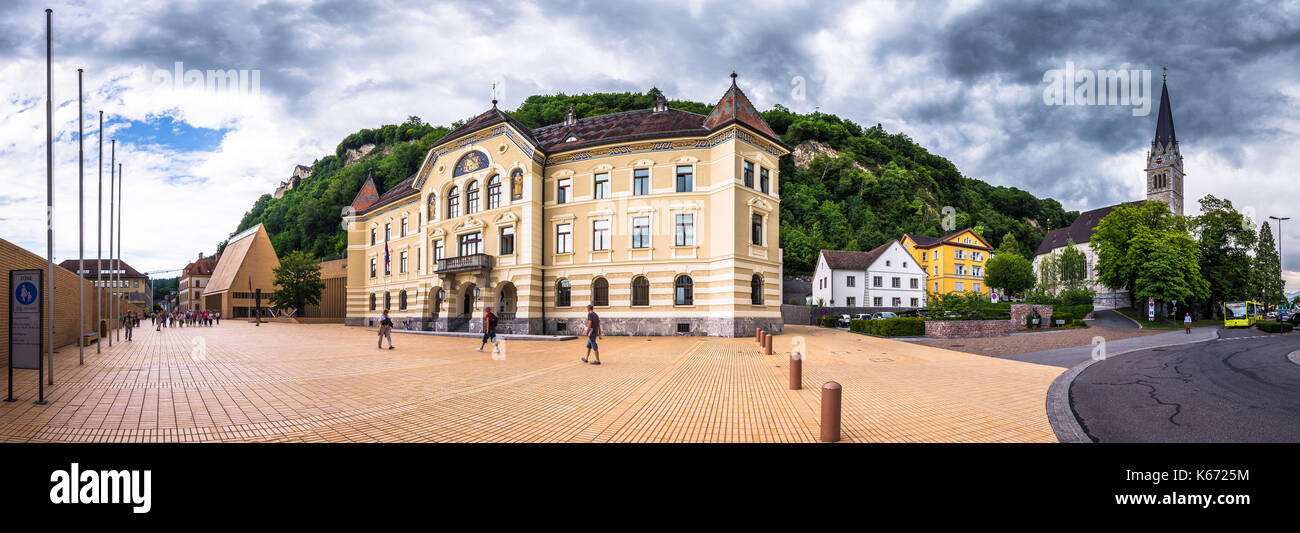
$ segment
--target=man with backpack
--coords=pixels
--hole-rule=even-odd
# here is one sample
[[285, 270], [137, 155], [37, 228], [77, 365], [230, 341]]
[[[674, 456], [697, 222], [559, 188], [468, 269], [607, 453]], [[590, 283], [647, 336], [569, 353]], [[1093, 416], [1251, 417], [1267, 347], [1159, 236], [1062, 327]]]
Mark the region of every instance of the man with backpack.
[[495, 344], [497, 343], [496, 339], [497, 317], [491, 310], [490, 306], [485, 306], [484, 324], [485, 330], [480, 348], [476, 351], [482, 352], [484, 347], [489, 340]]
[[394, 349], [391, 337], [391, 332], [393, 324], [389, 316], [389, 311], [386, 307], [381, 315], [379, 326], [379, 333], [378, 346], [381, 350], [383, 347], [383, 340], [387, 338], [389, 345], [389, 350]]

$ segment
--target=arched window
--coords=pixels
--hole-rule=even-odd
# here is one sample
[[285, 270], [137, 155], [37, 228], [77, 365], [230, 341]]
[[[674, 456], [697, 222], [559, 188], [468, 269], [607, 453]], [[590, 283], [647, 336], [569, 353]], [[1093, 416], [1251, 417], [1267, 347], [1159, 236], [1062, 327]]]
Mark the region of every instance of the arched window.
[[467, 215], [479, 211], [480, 205], [479, 206], [480, 195], [479, 184], [475, 181], [471, 181], [466, 187], [465, 211]]
[[437, 199], [436, 194], [430, 194], [428, 199], [427, 212], [427, 220], [432, 221], [436, 219], [436, 215]]
[[515, 169], [511, 174], [511, 200], [521, 200], [523, 197], [523, 169]]
[[571, 305], [571, 290], [570, 281], [561, 278], [556, 285], [556, 307], [567, 307]]
[[763, 305], [763, 280], [761, 276], [757, 274], [754, 274], [751, 279], [751, 305]]
[[675, 283], [674, 305], [693, 305], [693, 279], [686, 275], [683, 275], [676, 278]]
[[592, 306], [603, 307], [609, 305], [608, 281], [602, 277], [598, 277], [593, 280], [592, 285]]
[[384, 295], [384, 311], [391, 310], [391, 293], [386, 292]]
[[407, 292], [404, 290], [399, 293], [399, 309], [403, 310], [407, 309]]
[[371, 293], [369, 299], [369, 310], [373, 311], [376, 310], [377, 302], [376, 294]]
[[636, 276], [632, 282], [632, 306], [650, 306], [650, 285], [648, 279], [643, 276]]
[[487, 190], [488, 198], [488, 209], [494, 209], [501, 206], [501, 182], [499, 175], [494, 175], [489, 178]]
[[447, 212], [448, 218], [454, 218], [460, 215], [460, 196], [458, 187], [453, 186], [448, 193], [448, 197], [447, 199], [448, 205]]

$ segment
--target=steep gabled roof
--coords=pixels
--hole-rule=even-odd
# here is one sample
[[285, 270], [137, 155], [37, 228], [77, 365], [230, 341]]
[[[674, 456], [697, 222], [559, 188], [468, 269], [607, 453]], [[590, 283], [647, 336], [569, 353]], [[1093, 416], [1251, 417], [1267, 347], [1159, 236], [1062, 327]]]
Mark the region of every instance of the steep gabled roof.
[[[268, 250], [274, 260], [277, 267], [279, 263], [264, 227], [260, 223], [231, 238], [226, 246], [209, 282], [203, 291], [203, 295], [234, 289], [238, 290], [235, 277], [251, 252]], [[263, 248], [255, 251], [255, 246]]]
[[1091, 237], [1100, 220], [1121, 205], [1134, 205], [1143, 203], [1145, 201], [1134, 201], [1091, 210], [1080, 214], [1070, 226], [1051, 230], [1047, 233], [1035, 252], [1035, 256], [1048, 253], [1057, 248], [1064, 247], [1071, 241], [1077, 244], [1090, 242]]
[[202, 258], [190, 263], [183, 269], [182, 276], [210, 276], [215, 269], [218, 259], [215, 257], [211, 258]]
[[953, 238], [965, 232], [969, 232], [981, 241], [984, 241], [983, 237], [974, 232], [972, 228], [966, 228], [951, 233], [943, 237], [933, 237], [911, 234], [905, 234], [905, 237], [915, 242], [917, 248], [929, 248], [947, 243], [948, 244], [992, 250], [992, 248], [982, 244], [971, 244], [952, 242], [948, 242]]
[[494, 103], [492, 108], [474, 117], [436, 142], [431, 148], [439, 146], [486, 128], [503, 122], [509, 124], [521, 133], [533, 144], [540, 147], [541, 145], [536, 139], [530, 129], [517, 120], [498, 109]]
[[420, 191], [412, 187], [412, 185], [418, 175], [418, 172], [400, 182], [380, 196], [371, 204], [362, 210], [358, 210], [356, 214], [363, 214], [393, 203], [413, 195], [418, 195]]
[[895, 241], [889, 241], [870, 251], [855, 251], [821, 250], [820, 254], [825, 260], [829, 268], [833, 270], [867, 270]]
[[1166, 144], [1176, 141], [1176, 137], [1173, 122], [1170, 101], [1167, 88], [1167, 83], [1162, 83], [1162, 89], [1161, 100], [1159, 108], [1156, 131], [1153, 143]]
[[736, 83], [736, 74], [732, 72], [732, 84], [707, 117], [703, 124], [706, 129], [712, 131], [733, 123], [743, 124], [773, 141], [783, 145], [780, 140]]
[[368, 177], [359, 190], [351, 205], [351, 207], [355, 213], [359, 213], [368, 209], [379, 201], [380, 197], [372, 177]]

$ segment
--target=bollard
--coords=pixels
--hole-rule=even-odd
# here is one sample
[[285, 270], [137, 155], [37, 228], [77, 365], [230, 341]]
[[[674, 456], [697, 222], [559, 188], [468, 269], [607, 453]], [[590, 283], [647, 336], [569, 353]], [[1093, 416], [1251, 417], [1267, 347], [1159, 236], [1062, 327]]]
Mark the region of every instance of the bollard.
[[773, 341], [773, 337], [770, 333], [765, 336], [764, 349], [764, 355], [773, 355], [773, 349], [772, 345]]
[[763, 342], [763, 338], [765, 333], [761, 328], [757, 328], [756, 333], [756, 341], [761, 348]]
[[789, 366], [789, 386], [790, 390], [800, 390], [802, 387], [802, 354], [798, 354], [798, 358], [793, 352], [790, 357]]
[[841, 386], [836, 382], [832, 381], [824, 384], [822, 388], [821, 413], [821, 442], [835, 442], [840, 440], [841, 420]]

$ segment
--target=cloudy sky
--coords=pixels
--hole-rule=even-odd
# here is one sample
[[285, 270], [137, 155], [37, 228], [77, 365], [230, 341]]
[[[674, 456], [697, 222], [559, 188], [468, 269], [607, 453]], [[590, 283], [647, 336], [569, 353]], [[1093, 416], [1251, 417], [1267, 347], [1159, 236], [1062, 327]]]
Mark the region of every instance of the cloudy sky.
[[[1158, 97], [1161, 68], [1167, 66], [1175, 123], [1185, 161], [1188, 215], [1206, 193], [1226, 198], [1256, 217], [1293, 216], [1282, 241], [1289, 291], [1300, 290], [1300, 67], [1300, 3], [966, 2], [779, 2], [740, 9], [735, 2], [444, 2], [157, 2], [5, 2], [0, 13], [0, 236], [43, 255], [45, 183], [44, 7], [54, 8], [54, 91], [57, 258], [77, 257], [77, 68], [85, 68], [87, 250], [94, 255], [98, 110], [105, 113], [105, 178], [112, 137], [125, 174], [124, 238], [128, 261], [141, 270], [178, 269], [200, 252], [212, 253], [258, 196], [271, 191], [292, 169], [331, 152], [346, 134], [417, 115], [434, 124], [448, 124], [488, 108], [492, 82], [501, 85], [502, 108], [512, 109], [531, 93], [663, 90], [672, 97], [712, 103], [724, 92], [732, 69], [760, 110], [779, 104], [804, 112], [816, 109], [906, 134], [954, 163], [968, 176], [1058, 199], [1069, 209], [1083, 210], [1142, 198], [1144, 158], [1154, 132], [1156, 113], [1134, 117], [1135, 105], [1046, 105], [1044, 73], [1072, 64], [1076, 70], [1125, 69], [1149, 71], [1155, 86], [1134, 89]], [[257, 71], [257, 90], [214, 90], [185, 79], [184, 71], [217, 69]]]

